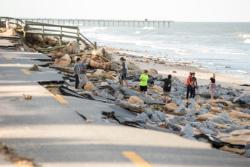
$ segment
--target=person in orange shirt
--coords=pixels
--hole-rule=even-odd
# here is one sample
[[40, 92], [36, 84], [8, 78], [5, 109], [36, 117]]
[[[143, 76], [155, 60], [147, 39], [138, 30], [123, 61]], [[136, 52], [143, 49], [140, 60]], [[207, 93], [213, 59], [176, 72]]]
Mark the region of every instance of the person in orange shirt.
[[190, 72], [188, 77], [186, 81], [187, 92], [186, 93], [186, 99], [188, 99], [191, 95], [192, 88], [191, 83], [192, 85], [192, 73]]

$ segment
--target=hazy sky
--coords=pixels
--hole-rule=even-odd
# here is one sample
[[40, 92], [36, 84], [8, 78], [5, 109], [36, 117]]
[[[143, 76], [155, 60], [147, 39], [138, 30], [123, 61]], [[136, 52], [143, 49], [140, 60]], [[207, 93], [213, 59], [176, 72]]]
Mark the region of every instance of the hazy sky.
[[48, 18], [68, 18], [113, 19], [158, 19], [180, 21], [250, 21], [250, 0], [0, 0], [0, 16], [23, 17]]

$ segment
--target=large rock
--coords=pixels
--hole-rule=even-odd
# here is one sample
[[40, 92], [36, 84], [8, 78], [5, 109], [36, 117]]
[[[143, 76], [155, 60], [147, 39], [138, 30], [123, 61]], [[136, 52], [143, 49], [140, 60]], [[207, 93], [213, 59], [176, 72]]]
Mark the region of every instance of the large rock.
[[113, 71], [109, 71], [105, 73], [104, 74], [104, 78], [106, 79], [115, 80], [116, 79], [115, 76], [116, 78], [116, 73]]
[[163, 93], [163, 88], [159, 86], [155, 85], [151, 88], [152, 90], [152, 91], [156, 93], [161, 94]]
[[52, 59], [62, 58], [61, 57], [65, 54], [61, 51], [51, 51], [51, 53], [50, 51], [48, 55], [52, 57]]
[[242, 96], [235, 98], [233, 102], [236, 103], [240, 104], [241, 105], [245, 105], [250, 106], [250, 95], [242, 95]]
[[50, 46], [56, 46], [58, 43], [58, 41], [55, 37], [49, 36], [45, 37], [44, 38], [44, 43]]
[[155, 69], [149, 69], [148, 71], [148, 75], [149, 75], [153, 77], [157, 76], [158, 75], [158, 71]]
[[1, 35], [6, 36], [15, 36], [16, 34], [16, 32], [14, 28], [10, 28], [5, 31], [1, 33]]
[[128, 70], [140, 70], [140, 69], [136, 64], [132, 62], [128, 62], [127, 64], [128, 68]]
[[174, 133], [176, 132], [180, 132], [181, 131], [181, 127], [178, 125], [174, 124], [170, 122], [166, 122], [166, 128], [170, 130]]
[[163, 103], [162, 97], [161, 99], [157, 98], [152, 95], [152, 96], [141, 94], [139, 94], [139, 97], [143, 100], [145, 104], [154, 105], [154, 104], [159, 105], [163, 105], [166, 103]]
[[250, 148], [246, 149], [244, 156], [248, 158], [250, 158]]
[[80, 49], [79, 44], [76, 42], [72, 42], [68, 43], [64, 49], [64, 52], [70, 54], [74, 54], [79, 53]]
[[37, 67], [39, 66], [35, 64], [30, 68], [28, 69], [31, 71], [40, 71], [39, 67]]
[[123, 101], [117, 101], [116, 104], [123, 108], [128, 109], [130, 111], [136, 112], [140, 113], [145, 111], [145, 110], [144, 106], [135, 104], [132, 104], [126, 101], [122, 100]]
[[91, 82], [87, 82], [84, 86], [84, 90], [88, 91], [92, 91], [95, 87]]
[[92, 59], [90, 61], [90, 65], [92, 68], [103, 69], [110, 69], [111, 65], [111, 62], [99, 62]]
[[237, 111], [233, 110], [235, 111], [230, 112], [229, 115], [234, 118], [242, 119], [246, 119], [250, 120], [250, 114], [246, 113], [244, 113]]
[[242, 109], [241, 112], [248, 114], [250, 114], [250, 109]]
[[100, 78], [104, 79], [115, 80], [116, 79], [115, 76], [116, 78], [116, 73], [113, 71], [109, 71], [107, 72], [101, 69], [97, 69], [90, 77], [94, 77], [98, 78], [102, 79]]
[[221, 150], [230, 152], [240, 154], [244, 154], [245, 153], [245, 149], [233, 148], [226, 145], [220, 148]]
[[177, 108], [178, 106], [174, 103], [167, 103], [164, 107], [164, 111], [167, 112], [174, 112]]
[[211, 96], [208, 88], [204, 86], [200, 86], [199, 89], [198, 93], [196, 94], [199, 95], [204, 98], [211, 98]]
[[137, 96], [132, 96], [128, 99], [128, 103], [133, 104], [140, 105], [144, 105], [144, 101], [142, 100]]
[[183, 137], [190, 139], [194, 139], [194, 138], [193, 135], [194, 137], [194, 132], [193, 127], [189, 124], [187, 124], [183, 129], [182, 131]]
[[152, 120], [151, 121], [159, 123], [164, 122], [166, 122], [166, 116], [163, 112], [157, 111], [153, 111], [151, 117], [148, 117]]
[[97, 77], [102, 77], [104, 75], [105, 71], [101, 69], [97, 69], [92, 75], [92, 76]]
[[135, 122], [142, 124], [146, 124], [149, 120], [149, 119], [148, 115], [144, 112], [139, 114], [138, 114], [135, 119]]
[[136, 120], [136, 122], [140, 123], [144, 123], [144, 124], [148, 123], [155, 124], [156, 122], [157, 126], [159, 126], [163, 124], [165, 124], [165, 118], [166, 118], [165, 114], [159, 111], [150, 111], [148, 110], [140, 114], [139, 113], [135, 120]]
[[55, 60], [54, 64], [58, 65], [59, 66], [66, 67], [70, 65], [71, 63], [71, 57], [67, 54], [66, 54], [60, 58]]
[[221, 124], [232, 124], [233, 123], [231, 119], [228, 114], [229, 113], [223, 112], [215, 116], [211, 119], [209, 119], [213, 122]]
[[222, 140], [224, 142], [232, 144], [246, 145], [250, 143], [250, 129], [247, 129], [243, 130], [236, 130], [232, 132], [229, 134], [225, 135], [221, 135], [219, 136], [220, 140]]
[[205, 121], [210, 119], [214, 117], [214, 115], [209, 113], [205, 113], [207, 114], [198, 115], [196, 119], [199, 121]]
[[118, 72], [119, 71], [120, 71], [121, 66], [119, 62], [117, 61], [112, 61], [110, 67], [111, 65], [110, 69]]
[[140, 93], [134, 90], [130, 89], [126, 87], [121, 87], [121, 91], [123, 95], [127, 98], [129, 98], [131, 96], [139, 96], [140, 94]]
[[186, 108], [183, 104], [181, 105], [175, 110], [174, 110], [173, 114], [181, 116], [186, 114], [187, 113]]

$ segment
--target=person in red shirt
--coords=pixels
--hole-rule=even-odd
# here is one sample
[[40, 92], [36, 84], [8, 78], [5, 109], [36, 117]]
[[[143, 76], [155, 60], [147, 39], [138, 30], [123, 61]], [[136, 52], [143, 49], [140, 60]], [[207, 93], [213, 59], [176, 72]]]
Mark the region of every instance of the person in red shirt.
[[190, 72], [188, 77], [186, 81], [187, 92], [186, 93], [186, 99], [188, 99], [190, 97], [192, 89], [192, 86], [191, 85], [193, 81], [192, 80], [192, 73]]

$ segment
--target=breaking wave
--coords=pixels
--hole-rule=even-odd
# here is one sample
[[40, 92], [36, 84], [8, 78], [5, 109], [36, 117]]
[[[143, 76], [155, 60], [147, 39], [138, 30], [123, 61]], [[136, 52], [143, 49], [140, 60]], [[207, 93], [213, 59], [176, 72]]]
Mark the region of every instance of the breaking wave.
[[243, 41], [245, 42], [243, 43], [250, 44], [250, 38]]
[[242, 40], [243, 38], [243, 43], [248, 44], [250, 44], [250, 34], [246, 33], [242, 33], [238, 35]]

